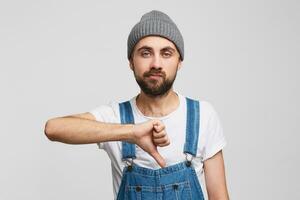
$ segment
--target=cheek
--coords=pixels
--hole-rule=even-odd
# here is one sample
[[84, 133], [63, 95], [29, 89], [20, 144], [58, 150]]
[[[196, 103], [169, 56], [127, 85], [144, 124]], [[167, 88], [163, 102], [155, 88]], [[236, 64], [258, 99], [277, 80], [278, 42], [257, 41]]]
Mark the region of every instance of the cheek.
[[166, 61], [168, 65], [172, 66], [176, 66], [178, 63], [178, 59], [174, 57], [173, 57], [169, 59], [164, 60]]
[[167, 61], [163, 63], [164, 69], [165, 71], [169, 73], [173, 73], [173, 72], [177, 71], [178, 63], [178, 61], [174, 60], [169, 60], [171, 61]]
[[145, 72], [149, 70], [150, 63], [148, 63], [148, 62], [144, 60], [142, 61], [137, 59], [137, 60], [134, 61], [133, 66], [136, 72], [138, 73]]
[[138, 65], [140, 64], [134, 63], [132, 67], [132, 71], [133, 71], [135, 75], [142, 76], [145, 71], [141, 66]]

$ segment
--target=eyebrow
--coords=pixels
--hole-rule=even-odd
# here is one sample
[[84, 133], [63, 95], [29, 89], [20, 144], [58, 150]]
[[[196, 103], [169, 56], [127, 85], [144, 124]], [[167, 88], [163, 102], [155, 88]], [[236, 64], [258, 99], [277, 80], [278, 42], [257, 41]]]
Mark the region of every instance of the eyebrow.
[[[149, 46], [145, 45], [137, 49], [137, 51], [144, 50], [144, 49], [148, 50], [152, 50], [153, 48]], [[162, 47], [161, 51], [169, 50], [170, 51], [175, 52], [175, 49], [170, 46], [167, 46], [163, 48]]]

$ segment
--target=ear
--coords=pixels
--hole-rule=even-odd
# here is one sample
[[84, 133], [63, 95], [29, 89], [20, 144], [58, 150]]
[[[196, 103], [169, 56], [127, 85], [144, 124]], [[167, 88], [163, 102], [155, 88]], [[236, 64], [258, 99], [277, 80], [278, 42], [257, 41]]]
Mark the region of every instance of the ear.
[[129, 66], [131, 70], [133, 70], [133, 66], [132, 59], [130, 59], [129, 62]]
[[180, 70], [182, 66], [182, 61], [180, 60], [178, 64], [178, 69], [176, 70]]

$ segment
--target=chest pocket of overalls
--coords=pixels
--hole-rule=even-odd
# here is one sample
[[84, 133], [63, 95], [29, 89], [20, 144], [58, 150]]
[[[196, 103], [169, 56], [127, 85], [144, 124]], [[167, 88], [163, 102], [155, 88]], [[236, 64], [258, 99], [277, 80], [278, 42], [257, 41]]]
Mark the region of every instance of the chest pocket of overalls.
[[155, 188], [155, 187], [150, 186], [130, 185], [126, 186], [125, 193], [126, 200], [153, 200], [157, 199], [157, 196], [161, 196], [163, 198], [161, 199], [178, 200], [192, 200], [192, 193], [189, 181], [183, 181], [185, 182], [181, 182], [173, 184], [164, 185], [159, 188], [158, 189], [159, 193]]

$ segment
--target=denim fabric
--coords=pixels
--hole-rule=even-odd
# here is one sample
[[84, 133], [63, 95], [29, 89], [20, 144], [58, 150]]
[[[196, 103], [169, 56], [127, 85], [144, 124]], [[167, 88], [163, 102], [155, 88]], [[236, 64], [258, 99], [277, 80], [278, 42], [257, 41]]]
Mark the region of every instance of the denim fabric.
[[200, 113], [199, 102], [186, 97], [187, 107], [186, 135], [186, 139], [184, 149], [184, 153], [188, 153], [194, 155], [192, 156], [196, 156], [197, 150], [198, 140], [200, 129]]
[[[164, 168], [156, 169], [151, 169], [139, 166], [134, 164], [124, 167], [123, 174], [117, 198], [117, 200], [135, 200], [139, 199], [144, 200], [203, 200], [204, 198], [201, 186], [192, 163], [188, 160]], [[191, 154], [196, 156], [199, 133], [199, 118], [200, 120], [199, 102], [195, 100], [186, 97], [187, 107], [186, 138], [183, 152]], [[121, 120], [121, 124], [130, 123], [134, 123], [134, 119], [131, 107], [129, 101], [119, 104]], [[125, 160], [129, 158], [135, 159], [135, 144], [124, 142], [122, 142], [122, 159]]]
[[[133, 112], [129, 101], [125, 102], [124, 102], [120, 104], [119, 103], [120, 116], [122, 125], [123, 124], [134, 124], [134, 121]], [[122, 142], [122, 159], [131, 158], [136, 158], [135, 153], [135, 145], [127, 142]]]

